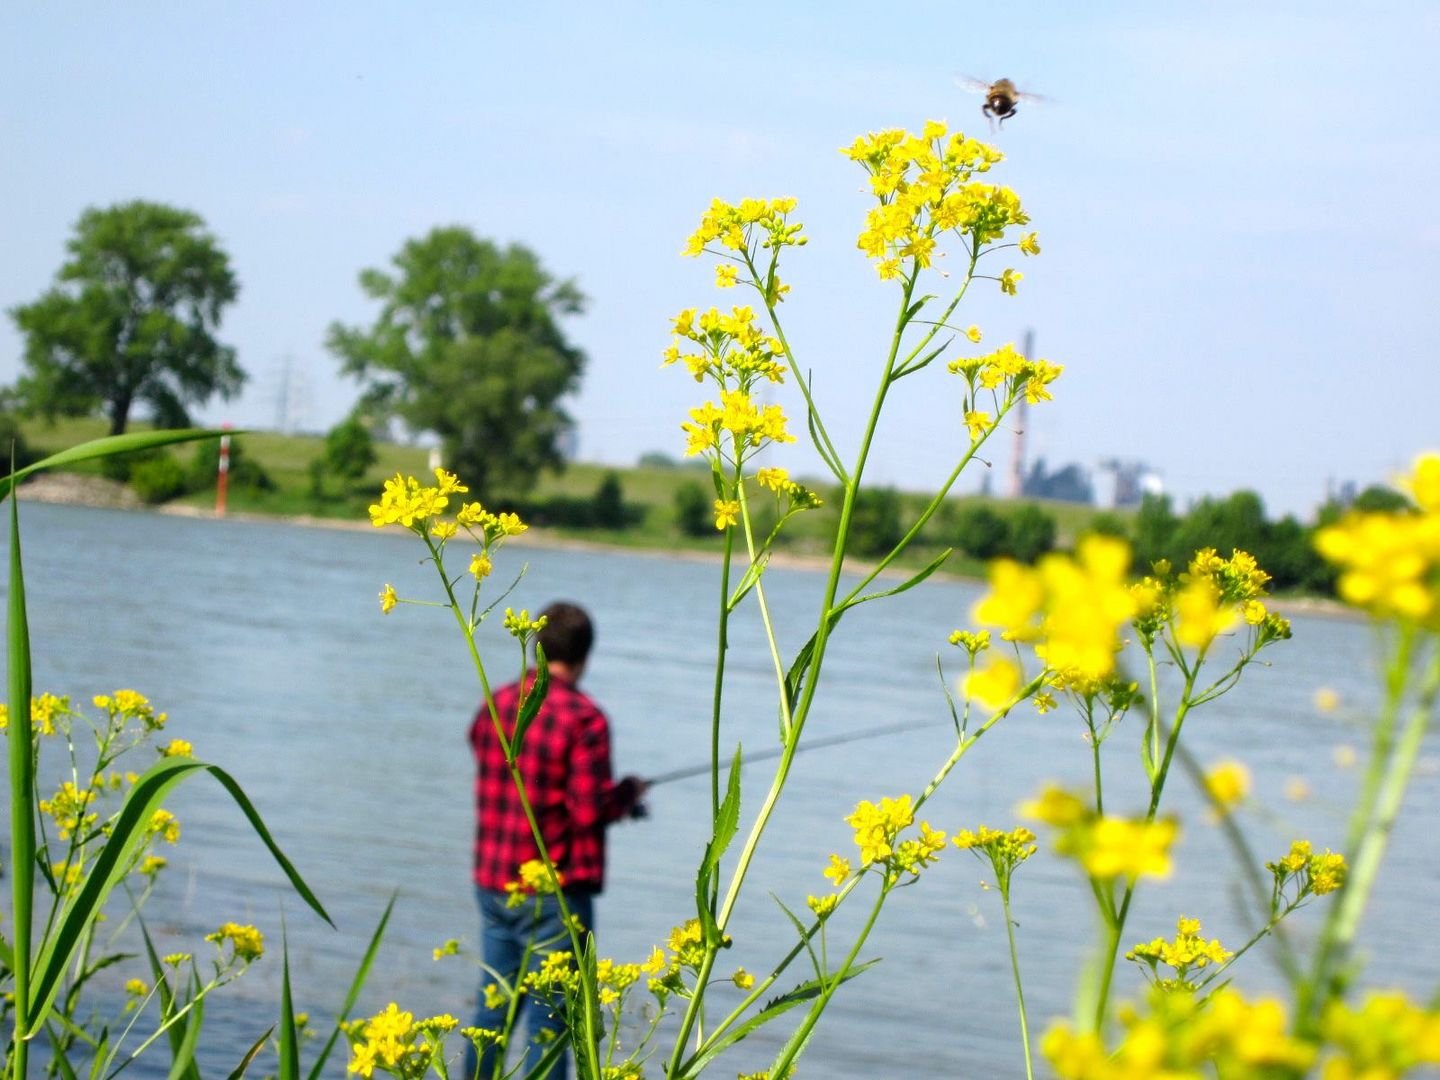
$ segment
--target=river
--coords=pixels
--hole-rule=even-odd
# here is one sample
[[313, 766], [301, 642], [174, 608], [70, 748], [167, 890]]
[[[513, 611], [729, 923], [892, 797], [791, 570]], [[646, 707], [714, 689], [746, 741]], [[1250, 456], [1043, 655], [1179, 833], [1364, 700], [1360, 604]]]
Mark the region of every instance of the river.
[[[376, 595], [390, 581], [403, 596], [434, 598], [434, 576], [413, 536], [28, 504], [21, 508], [36, 690], [89, 696], [133, 686], [171, 715], [168, 731], [235, 775], [337, 923], [332, 931], [300, 903], [220, 787], [192, 779], [171, 802], [185, 832], [147, 912], [165, 951], [207, 949], [199, 939], [225, 919], [258, 924], [270, 953], [208, 1010], [203, 1071], [224, 1075], [273, 1019], [279, 997], [281, 914], [287, 923], [297, 1007], [321, 1016], [335, 1008], [390, 893], [399, 903], [362, 1004], [468, 1016], [478, 972], [464, 956], [434, 961], [430, 950], [452, 936], [473, 947], [479, 934], [469, 878], [472, 767], [464, 734], [479, 691], [461, 639], [444, 610], [406, 605], [382, 618]], [[770, 892], [794, 909], [828, 885], [820, 875], [829, 853], [852, 846], [844, 817], [859, 799], [919, 791], [952, 747], [953, 734], [935, 663], [979, 593], [974, 584], [942, 580], [855, 611], [838, 628], [809, 730], [817, 738], [910, 720], [924, 727], [802, 755], [734, 919], [729, 963], [760, 973], [795, 937]], [[897, 892], [863, 955], [884, 960], [840, 992], [801, 1064], [801, 1077], [1023, 1076], [1000, 898], [981, 884], [989, 869], [954, 848], [916, 886]], [[599, 639], [584, 685], [612, 717], [617, 771], [653, 775], [706, 760], [718, 568], [711, 562], [618, 552], [552, 549], [515, 542], [498, 560], [496, 580], [529, 566], [507, 603], [537, 609], [553, 598], [575, 599], [593, 611]], [[1375, 699], [1372, 632], [1359, 621], [1300, 615], [1293, 640], [1270, 649], [1237, 689], [1188, 720], [1189, 743], [1203, 762], [1236, 757], [1253, 773], [1255, 806], [1242, 815], [1258, 852], [1275, 858], [1295, 836], [1338, 847], [1357, 772], [1347, 761]], [[651, 818], [612, 829], [609, 885], [596, 911], [604, 954], [637, 960], [693, 911], [693, 870], [709, 830], [707, 779], [660, 785], [650, 795]], [[1440, 949], [1430, 932], [1440, 850], [1437, 745], [1432, 732], [1364, 934], [1371, 983], [1433, 993]], [[1091, 764], [1078, 717], [1023, 708], [996, 727], [964, 760], [923, 816], [938, 828], [1014, 827], [1016, 804], [1051, 779], [1086, 785]], [[1073, 866], [1043, 852], [1016, 872], [1013, 900], [1033, 1031], [1066, 1013], [1096, 923], [1091, 899]], [[1166, 800], [1186, 818], [1175, 875], [1142, 891], [1126, 935], [1131, 942], [1172, 934], [1178, 914], [1201, 917], [1205, 933], [1238, 944], [1251, 924], [1237, 900], [1239, 879], [1224, 843], [1182, 775]], [[733, 631], [724, 741], [757, 751], [774, 745], [773, 677], [750, 603]], [[793, 652], [818, 606], [824, 575], [777, 567], [766, 577], [782, 640]], [[1129, 719], [1107, 745], [1107, 804], [1141, 809], [1136, 720]], [[784, 1019], [715, 1066], [718, 1077], [763, 1068], [788, 1030]], [[482, 638], [496, 678], [508, 677], [518, 660], [494, 620]], [[1243, 986], [1276, 989], [1274, 968], [1258, 950], [1239, 969]], [[742, 829], [769, 780], [767, 763], [746, 769]], [[1341, 709], [1321, 715], [1312, 700], [1322, 686], [1339, 694]], [[1140, 976], [1122, 961], [1119, 996], [1138, 994]], [[1294, 917], [1301, 935], [1318, 925], [1319, 903]], [[854, 923], [842, 913], [831, 932], [834, 951]], [[159, 1056], [132, 1075], [164, 1075]], [[1297, 777], [1313, 794], [1293, 801]]]

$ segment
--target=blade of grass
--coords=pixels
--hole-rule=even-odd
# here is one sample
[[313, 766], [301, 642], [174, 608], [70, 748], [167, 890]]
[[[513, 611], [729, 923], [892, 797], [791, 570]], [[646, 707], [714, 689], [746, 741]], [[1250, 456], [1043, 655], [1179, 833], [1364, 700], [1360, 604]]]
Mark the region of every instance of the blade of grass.
[[333, 921], [277, 845], [247, 797], [230, 775], [220, 768], [186, 757], [169, 757], [158, 762], [137, 780], [115, 818], [111, 835], [50, 936], [43, 942], [35, 963], [32, 1009], [21, 1038], [34, 1036], [54, 1000], [65, 971], [87, 927], [98, 917], [112, 888], [123, 877], [145, 836], [149, 820], [175, 786], [196, 772], [208, 772], [231, 794], [256, 832], [307, 905], [333, 927]]
[[9, 495], [13, 487], [28, 476], [46, 469], [168, 445], [238, 434], [235, 430], [226, 432], [208, 429], [177, 429], [163, 431], [135, 432], [93, 440], [68, 448], [21, 469], [12, 471], [10, 475], [0, 479], [0, 500]]
[[16, 1080], [26, 1080], [28, 1061], [28, 1030], [33, 1027], [31, 1001], [31, 944], [35, 851], [34, 764], [30, 701], [31, 697], [31, 657], [22, 566], [18, 504], [12, 500], [10, 519], [10, 544], [7, 634], [10, 802], [13, 943], [14, 1045], [11, 1076]]
[[298, 1045], [299, 1037], [293, 1007], [288, 954], [288, 933], [282, 921], [282, 989], [279, 1025], [280, 1029], [279, 1044], [278, 1080], [299, 1080], [300, 1070]]
[[398, 896], [398, 891], [392, 894], [353, 979], [336, 1021], [334, 1029], [307, 1076], [307, 1080], [319, 1080], [325, 1065], [341, 1033], [340, 1024], [347, 1020], [366, 982]]
[[251, 1064], [264, 1048], [274, 1030], [273, 1025], [259, 1038], [242, 1059], [235, 1069], [226, 1080], [242, 1080]]

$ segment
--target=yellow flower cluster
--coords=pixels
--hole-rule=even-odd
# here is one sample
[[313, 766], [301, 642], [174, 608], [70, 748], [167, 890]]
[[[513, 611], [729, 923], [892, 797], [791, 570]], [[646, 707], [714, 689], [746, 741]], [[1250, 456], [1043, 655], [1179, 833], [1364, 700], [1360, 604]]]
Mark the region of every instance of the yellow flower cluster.
[[148, 833], [152, 836], [158, 836], [171, 845], [178, 843], [181, 830], [180, 825], [172, 813], [164, 809], [157, 809], [152, 815], [147, 827]]
[[746, 390], [722, 390], [720, 406], [710, 401], [689, 411], [690, 420], [680, 425], [687, 436], [686, 456], [694, 456], [714, 450], [725, 452], [722, 436], [729, 434], [733, 455], [726, 454], [732, 460], [742, 459], [766, 444], [794, 442], [796, 438], [787, 431], [787, 420], [781, 407], [773, 404], [758, 405]]
[[39, 801], [40, 812], [50, 815], [55, 820], [60, 840], [69, 840], [74, 833], [88, 829], [99, 819], [96, 813], [86, 814], [85, 810], [97, 795], [93, 788], [79, 789], [72, 781], [64, 781], [51, 799]]
[[[68, 729], [68, 725], [63, 722], [77, 715], [71, 708], [68, 696], [58, 696], [48, 693], [44, 693], [38, 697], [31, 697], [31, 719], [32, 733], [37, 736], [54, 736], [57, 731], [57, 721], [61, 721], [61, 728]], [[0, 733], [8, 731], [9, 723], [8, 705], [0, 703]]]
[[[736, 206], [716, 198], [702, 217], [700, 228], [688, 239], [683, 254], [696, 257], [718, 243], [723, 257], [733, 261], [718, 265], [716, 271], [716, 287], [727, 288], [737, 284], [739, 268], [755, 264], [762, 249], [777, 253], [781, 247], [806, 245], [802, 224], [789, 222], [788, 216], [797, 206], [793, 197], [769, 200], [746, 198]], [[753, 282], [771, 305], [782, 302], [789, 287], [781, 283], [774, 271], [773, 256], [763, 282]], [[724, 256], [723, 251], [736, 253]]]
[[[697, 315], [697, 309], [683, 309], [672, 321], [672, 341], [663, 353], [662, 368], [682, 361], [698, 383], [708, 376], [723, 387], [735, 384], [747, 390], [760, 379], [776, 384], [783, 383], [786, 366], [781, 362], [785, 353], [783, 342], [759, 329], [753, 308], [747, 306], [733, 306], [728, 314], [714, 307]], [[681, 353], [682, 344], [685, 340], [700, 347], [700, 353]]]
[[[854, 830], [854, 840], [858, 848], [862, 867], [882, 862], [891, 876], [901, 873], [919, 874], [922, 869], [935, 862], [946, 841], [946, 835], [924, 822], [919, 823], [917, 836], [901, 839], [899, 834], [914, 823], [914, 812], [911, 797], [907, 794], [894, 799], [884, 796], [878, 805], [862, 800], [845, 820]], [[835, 856], [828, 874], [837, 876], [837, 884], [848, 872], [849, 864]], [[845, 873], [837, 873], [843, 865]]]
[[966, 379], [967, 387], [962, 409], [972, 442], [976, 442], [992, 431], [997, 421], [988, 412], [977, 409], [978, 395], [988, 391], [997, 402], [1009, 402], [1022, 394], [1027, 404], [1033, 405], [1053, 399], [1049, 387], [1064, 371], [1063, 365], [1052, 364], [1044, 359], [1029, 360], [1016, 350], [1013, 343], [1008, 343], [995, 351], [981, 356], [958, 358], [947, 363], [948, 370]]
[[557, 950], [545, 955], [538, 969], [527, 974], [521, 981], [525, 989], [538, 995], [561, 995], [575, 990], [579, 983], [580, 976], [575, 967], [573, 954], [569, 951]]
[[1236, 548], [1229, 559], [1222, 559], [1212, 547], [1196, 551], [1186, 571], [1175, 577], [1167, 561], [1155, 564], [1154, 573], [1133, 586], [1132, 593], [1137, 605], [1136, 628], [1148, 642], [1167, 628], [1172, 628], [1176, 643], [1204, 653], [1217, 636], [1245, 623], [1252, 629], [1251, 649], [1257, 649], [1276, 640], [1288, 639], [1291, 633], [1289, 621], [1268, 610], [1264, 602], [1269, 575], [1259, 567], [1253, 556]]
[[257, 959], [263, 954], [264, 948], [263, 934], [252, 925], [244, 925], [226, 921], [212, 934], [206, 935], [205, 939], [221, 947], [227, 939], [231, 944], [234, 956], [249, 963]]
[[1324, 895], [1338, 890], [1345, 884], [1348, 868], [1343, 855], [1328, 850], [1316, 854], [1309, 841], [1295, 840], [1286, 856], [1265, 865], [1274, 878], [1274, 894], [1278, 903], [1282, 899], [1294, 904], [1308, 895]]
[[168, 718], [166, 713], [156, 712], [153, 706], [145, 696], [131, 689], [119, 689], [111, 695], [97, 695], [92, 699], [95, 707], [106, 710], [113, 724], [117, 719], [138, 720], [146, 732], [163, 728]]
[[1241, 762], [1226, 761], [1217, 764], [1204, 773], [1204, 786], [1217, 816], [1225, 816], [1244, 801], [1250, 791], [1251, 779], [1249, 771]]
[[193, 747], [191, 743], [183, 739], [175, 738], [163, 747], [158, 748], [159, 754], [163, 757], [176, 757], [183, 756], [188, 757], [193, 755]]
[[1068, 684], [1078, 679], [1097, 682], [1112, 673], [1121, 643], [1119, 632], [1137, 608], [1125, 581], [1131, 554], [1125, 542], [1109, 537], [1089, 536], [1082, 539], [1074, 556], [1053, 552], [1032, 568], [1008, 559], [996, 560], [990, 567], [990, 590], [972, 611], [975, 622], [999, 628], [1005, 640], [1034, 643], [1036, 653], [1050, 670], [1064, 675]]
[[788, 496], [789, 508], [793, 511], [818, 508], [823, 504], [823, 500], [817, 493], [790, 479], [788, 470], [778, 467], [759, 468], [755, 476], [756, 482], [763, 488], [769, 489], [778, 496]]
[[1007, 832], [993, 829], [981, 825], [975, 831], [963, 830], [954, 836], [952, 841], [958, 849], [969, 850], [979, 858], [989, 862], [1002, 888], [1007, 888], [1014, 869], [1037, 851], [1036, 836], [1031, 830], [1022, 827]]
[[1077, 795], [1056, 787], [1047, 787], [1038, 798], [1020, 807], [1021, 815], [1039, 820], [1057, 829], [1056, 852], [1075, 859], [1090, 877], [1103, 880], [1122, 878], [1132, 882], [1141, 877], [1166, 878], [1171, 870], [1171, 849], [1178, 834], [1178, 824], [1172, 819], [1146, 820], [1099, 814]]
[[544, 628], [548, 621], [547, 617], [542, 615], [536, 618], [530, 616], [528, 609], [522, 609], [517, 613], [512, 608], [506, 607], [502, 623], [504, 629], [519, 640], [524, 641]]
[[991, 644], [991, 636], [989, 631], [981, 631], [975, 632], [957, 629], [949, 635], [948, 642], [953, 646], [963, 648], [972, 657], [989, 648]]
[[1125, 1035], [1117, 1047], [1107, 1048], [1097, 1033], [1078, 1033], [1066, 1022], [1057, 1023], [1045, 1036], [1041, 1048], [1058, 1077], [1067, 1080], [1210, 1080], [1217, 1076], [1237, 1080], [1300, 1075], [1312, 1065], [1316, 1056], [1315, 1048], [1288, 1035], [1285, 1008], [1276, 1000], [1248, 1001], [1238, 992], [1226, 989], [1203, 1001], [1189, 993], [1152, 992], [1148, 1014], [1132, 1008], [1120, 1012]]
[[505, 883], [505, 890], [507, 894], [507, 906], [513, 908], [523, 905], [529, 897], [556, 893], [563, 885], [565, 875], [557, 870], [553, 876], [543, 861], [538, 859], [525, 861], [519, 868], [517, 880]]
[[1321, 555], [1341, 570], [1338, 591], [1344, 600], [1381, 618], [1393, 618], [1412, 622], [1432, 630], [1440, 630], [1440, 453], [1422, 454], [1403, 484], [1411, 494], [1417, 509], [1391, 512], [1353, 512], [1318, 533], [1315, 543]]
[[[414, 477], [396, 476], [386, 481], [379, 501], [368, 509], [375, 528], [396, 525], [406, 528], [436, 545], [440, 550], [463, 529], [472, 540], [481, 545], [481, 551], [472, 557], [468, 572], [479, 582], [489, 575], [493, 567], [491, 554], [506, 538], [524, 533], [529, 527], [514, 513], [493, 513], [477, 502], [463, 503], [452, 521], [437, 520], [449, 505], [451, 494], [463, 494], [469, 490], [457, 477], [441, 468], [436, 468], [436, 485], [427, 487]], [[401, 600], [393, 586], [387, 583], [379, 594], [382, 614], [389, 614]]]
[[[372, 1017], [346, 1025], [346, 1032], [352, 1043], [352, 1054], [347, 1071], [369, 1078], [377, 1067], [405, 1080], [418, 1080], [429, 1072], [435, 1052], [444, 1036], [458, 1027], [458, 1020], [446, 1013], [416, 1022], [412, 1013], [400, 1010], [396, 1003], [392, 1002]], [[467, 1029], [461, 1032], [474, 1039], [481, 1034], [480, 1029]]]
[[[1182, 916], [1177, 921], [1177, 932], [1173, 941], [1156, 938], [1147, 943], [1137, 943], [1125, 956], [1148, 970], [1148, 978], [1163, 989], [1193, 989], [1191, 974], [1212, 964], [1221, 965], [1235, 955], [1224, 947], [1218, 939], [1205, 940], [1200, 934], [1201, 925], [1199, 920]], [[1158, 973], [1160, 964], [1174, 969], [1173, 978], [1161, 979]]]
[[1401, 992], [1370, 993], [1358, 1009], [1338, 1001], [1331, 1004], [1325, 1012], [1323, 1028], [1325, 1040], [1336, 1048], [1336, 1054], [1324, 1063], [1324, 1080], [1392, 1080], [1421, 1065], [1440, 1065], [1440, 1009], [1416, 1006]]
[[841, 153], [865, 167], [878, 204], [869, 211], [856, 245], [875, 262], [882, 280], [905, 276], [904, 261], [909, 259], [913, 271], [930, 265], [937, 254], [938, 238], [952, 230], [969, 239], [975, 250], [1001, 238], [1007, 228], [1029, 222], [1015, 193], [1007, 188], [974, 180], [974, 174], [985, 172], [1004, 158], [998, 150], [958, 132], [950, 134], [944, 122], [928, 121], [919, 136], [897, 129], [862, 136]]

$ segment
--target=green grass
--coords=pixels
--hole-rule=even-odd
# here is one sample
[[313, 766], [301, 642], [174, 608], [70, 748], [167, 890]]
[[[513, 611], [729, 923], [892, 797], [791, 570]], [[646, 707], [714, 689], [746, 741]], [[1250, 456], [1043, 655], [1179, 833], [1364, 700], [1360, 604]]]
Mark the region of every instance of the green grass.
[[[272, 491], [256, 490], [232, 483], [227, 506], [233, 512], [367, 521], [367, 510], [385, 479], [398, 473], [424, 476], [428, 461], [428, 450], [390, 443], [377, 443], [378, 461], [360, 481], [350, 484], [327, 480], [320, 495], [313, 490], [311, 463], [323, 454], [324, 437], [257, 431], [235, 435], [245, 457], [261, 466], [277, 487]], [[677, 526], [675, 498], [681, 486], [698, 483], [710, 499], [710, 475], [703, 469], [649, 465], [617, 469], [626, 501], [640, 520], [621, 530], [551, 526], [543, 534], [626, 548], [720, 552], [721, 535], [685, 536]], [[533, 506], [554, 498], [589, 499], [611, 467], [575, 462], [559, 473], [543, 475], [528, 491], [486, 498], [487, 504], [503, 510], [516, 498]], [[833, 530], [838, 507], [836, 491], [820, 488], [825, 507], [796, 516], [782, 534], [778, 549], [793, 556], [827, 557], [827, 538]], [[21, 431], [33, 452], [50, 453], [109, 433], [106, 421], [97, 418], [23, 422]], [[953, 499], [933, 518], [901, 564], [908, 567], [922, 567], [948, 545], [955, 514], [967, 504], [986, 500], [1002, 514], [1012, 513], [1022, 502], [988, 500], [972, 496]], [[1057, 522], [1060, 546], [1068, 546], [1098, 512], [1093, 508], [1076, 504], [1036, 501]], [[927, 494], [901, 493], [902, 521], [907, 526], [927, 503]], [[979, 575], [984, 564], [956, 553], [945, 566], [952, 573]], [[178, 502], [204, 509], [214, 507], [214, 488], [179, 498]], [[197, 450], [187, 445], [174, 453], [187, 467]], [[84, 463], [75, 471], [99, 474], [100, 463]]]

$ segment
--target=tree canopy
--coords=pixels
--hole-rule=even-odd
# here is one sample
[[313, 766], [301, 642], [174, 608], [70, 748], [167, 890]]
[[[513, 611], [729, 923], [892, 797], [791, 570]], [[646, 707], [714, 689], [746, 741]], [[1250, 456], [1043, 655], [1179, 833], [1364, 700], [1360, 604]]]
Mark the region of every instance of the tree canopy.
[[112, 434], [124, 433], [137, 403], [147, 405], [159, 427], [184, 426], [190, 422], [187, 408], [215, 396], [232, 397], [246, 378], [232, 349], [215, 339], [224, 307], [235, 300], [239, 289], [227, 256], [198, 215], [183, 209], [139, 200], [83, 212], [67, 245], [69, 257], [57, 273], [55, 284], [37, 300], [9, 312], [25, 340], [24, 371], [16, 389], [27, 410], [46, 416], [107, 414]]
[[382, 307], [369, 329], [332, 324], [327, 345], [342, 361], [344, 371], [365, 385], [361, 407], [370, 413], [400, 417], [412, 430], [438, 434], [448, 465], [478, 492], [529, 482], [541, 469], [562, 467], [561, 442], [574, 423], [558, 402], [577, 387], [586, 357], [565, 339], [560, 317], [581, 312], [586, 299], [572, 281], [554, 280], [531, 251], [517, 244], [501, 248], [462, 227], [444, 227], [407, 242], [392, 260], [393, 273], [368, 268], [359, 275], [362, 289]]

